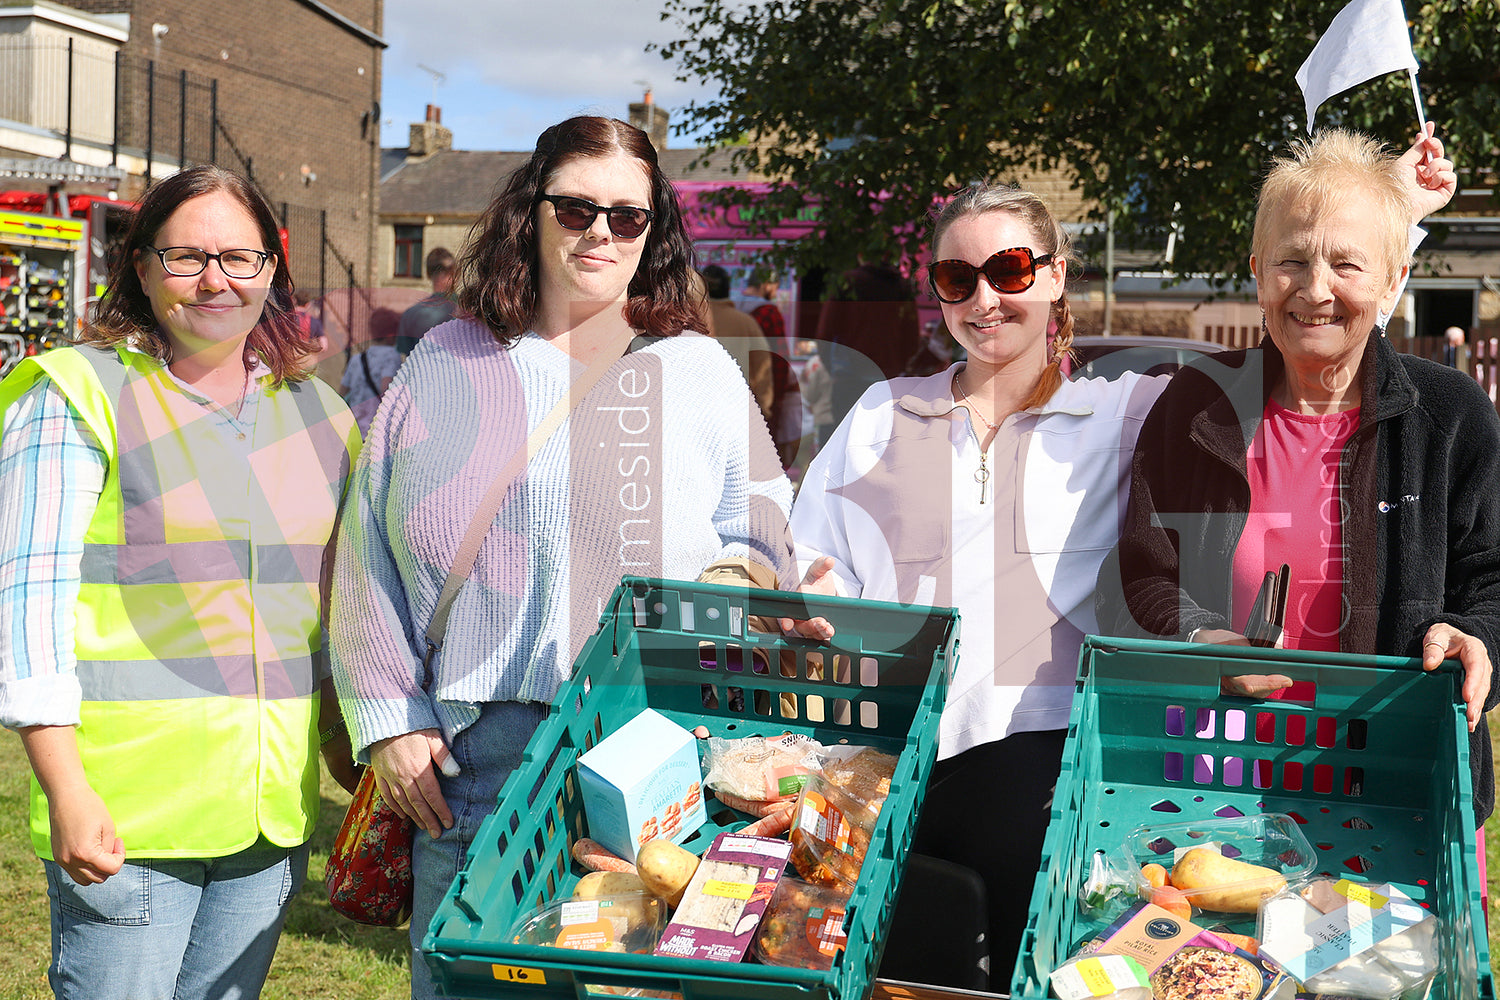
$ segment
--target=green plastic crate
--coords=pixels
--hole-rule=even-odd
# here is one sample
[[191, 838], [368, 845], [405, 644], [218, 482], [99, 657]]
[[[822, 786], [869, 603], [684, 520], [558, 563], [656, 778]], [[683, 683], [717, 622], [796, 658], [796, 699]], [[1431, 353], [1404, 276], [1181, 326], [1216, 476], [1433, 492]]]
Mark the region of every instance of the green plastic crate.
[[[668, 991], [693, 1000], [858, 1000], [874, 977], [937, 746], [938, 722], [957, 649], [958, 616], [956, 611], [654, 579], [625, 578], [551, 709], [501, 793], [498, 810], [482, 825], [463, 868], [432, 920], [421, 948], [440, 988], [449, 996], [514, 999], [588, 996], [603, 987]], [[571, 842], [589, 832], [572, 766], [579, 755], [649, 706], [689, 728], [701, 724], [720, 737], [802, 732], [824, 743], [868, 744], [900, 757], [898, 766], [846, 915], [847, 949], [827, 972], [509, 944], [515, 919], [533, 907], [570, 894], [580, 875], [568, 857]], [[827, 644], [746, 630], [749, 617], [826, 617], [838, 632]], [[709, 820], [685, 846], [701, 851], [719, 831], [739, 827], [747, 820], [704, 793]]]
[[[1276, 811], [1293, 815], [1318, 855], [1316, 873], [1370, 883], [1392, 882], [1441, 917], [1444, 966], [1430, 996], [1445, 1000], [1494, 999], [1473, 827], [1467, 728], [1459, 690], [1463, 675], [1452, 663], [1427, 676], [1416, 660], [1088, 637], [1081, 652], [1078, 684], [1052, 816], [1029, 910], [1028, 928], [1011, 986], [1014, 998], [1047, 998], [1047, 975], [1104, 924], [1079, 912], [1079, 889], [1094, 849], [1112, 850], [1136, 827]], [[1244, 673], [1279, 673], [1312, 685], [1305, 700], [1266, 701], [1220, 695], [1219, 677]], [[1254, 934], [1253, 913], [1231, 929]]]

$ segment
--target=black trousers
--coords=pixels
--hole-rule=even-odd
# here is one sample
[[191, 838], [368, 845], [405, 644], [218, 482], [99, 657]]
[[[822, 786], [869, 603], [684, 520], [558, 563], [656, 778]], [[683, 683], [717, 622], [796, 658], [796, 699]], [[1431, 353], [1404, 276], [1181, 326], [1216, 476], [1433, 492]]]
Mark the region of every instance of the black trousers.
[[[984, 883], [987, 898], [990, 989], [1008, 993], [1027, 914], [1058, 776], [1066, 730], [1018, 733], [999, 741], [976, 747], [935, 765], [912, 850], [973, 869]], [[942, 922], [943, 912], [933, 912], [931, 920]]]

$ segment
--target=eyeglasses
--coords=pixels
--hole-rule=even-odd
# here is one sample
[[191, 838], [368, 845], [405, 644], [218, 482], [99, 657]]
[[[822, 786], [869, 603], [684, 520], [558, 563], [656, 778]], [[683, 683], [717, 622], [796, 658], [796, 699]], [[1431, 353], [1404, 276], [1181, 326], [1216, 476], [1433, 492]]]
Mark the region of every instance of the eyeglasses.
[[1032, 287], [1037, 269], [1052, 263], [1054, 258], [1053, 253], [1035, 257], [1029, 248], [1020, 247], [998, 251], [978, 267], [962, 260], [952, 259], [935, 262], [928, 267], [930, 284], [935, 295], [942, 303], [955, 304], [965, 301], [975, 293], [980, 273], [997, 292], [1015, 294]]
[[605, 213], [609, 230], [616, 238], [631, 239], [641, 236], [654, 216], [654, 212], [644, 208], [626, 206], [604, 207], [576, 197], [549, 195], [541, 195], [538, 200], [549, 202], [553, 205], [557, 221], [563, 228], [576, 231], [584, 231], [590, 228], [600, 213]]
[[262, 270], [271, 255], [267, 252], [250, 249], [234, 249], [211, 253], [199, 248], [187, 247], [171, 247], [165, 248], [145, 247], [158, 256], [164, 269], [170, 275], [183, 277], [196, 276], [203, 272], [210, 260], [217, 261], [222, 272], [228, 277], [235, 279], [247, 279], [256, 277]]

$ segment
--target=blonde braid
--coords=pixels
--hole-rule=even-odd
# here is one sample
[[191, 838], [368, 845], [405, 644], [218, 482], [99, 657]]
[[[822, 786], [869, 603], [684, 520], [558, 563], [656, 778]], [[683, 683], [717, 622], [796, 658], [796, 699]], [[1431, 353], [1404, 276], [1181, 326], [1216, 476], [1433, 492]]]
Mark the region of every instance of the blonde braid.
[[1057, 331], [1053, 339], [1051, 359], [1054, 363], [1060, 363], [1065, 355], [1071, 356], [1071, 351], [1075, 330], [1075, 325], [1066, 291], [1065, 290], [1055, 304], [1055, 317], [1057, 324]]

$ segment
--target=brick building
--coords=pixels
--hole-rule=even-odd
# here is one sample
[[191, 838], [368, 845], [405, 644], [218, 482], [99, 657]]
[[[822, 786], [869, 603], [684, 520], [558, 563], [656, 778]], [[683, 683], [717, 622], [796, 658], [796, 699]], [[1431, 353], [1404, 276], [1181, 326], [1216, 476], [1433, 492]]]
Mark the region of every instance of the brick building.
[[[197, 0], [68, 0], [67, 5], [38, 0], [8, 12], [0, 5], [0, 52], [0, 93], [22, 78], [51, 101], [0, 111], [0, 157], [45, 157], [115, 169], [120, 197], [132, 198], [150, 181], [189, 163], [212, 162], [249, 173], [285, 219], [294, 275], [302, 288], [369, 287], [378, 209], [379, 137], [383, 0], [258, 0], [254, 3], [207, 4]], [[71, 81], [61, 51], [70, 41]]]

